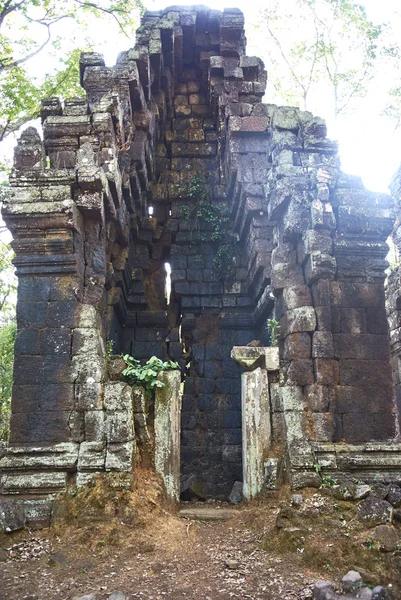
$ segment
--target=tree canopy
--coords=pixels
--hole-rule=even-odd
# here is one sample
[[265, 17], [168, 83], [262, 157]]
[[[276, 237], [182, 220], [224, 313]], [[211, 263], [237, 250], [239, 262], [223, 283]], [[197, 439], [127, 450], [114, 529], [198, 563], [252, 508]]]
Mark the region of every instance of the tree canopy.
[[137, 20], [138, 11], [143, 9], [141, 0], [97, 0], [93, 2], [86, 0], [4, 0], [0, 5], [0, 142], [12, 132], [16, 131], [26, 122], [37, 117], [39, 113], [40, 101], [43, 97], [57, 95], [69, 97], [83, 94], [79, 84], [78, 63], [80, 52], [90, 48], [93, 19], [100, 18], [108, 26], [107, 35], [111, 35], [116, 29], [132, 40]]
[[390, 61], [391, 56], [386, 50], [388, 28], [386, 23], [376, 23], [369, 19], [363, 6], [353, 0], [271, 0], [262, 12], [262, 17], [258, 26], [261, 36], [265, 35], [266, 40], [265, 53], [270, 65], [269, 75], [277, 96], [288, 103], [297, 104], [306, 109], [313, 108], [313, 97], [319, 97], [321, 104], [330, 105], [333, 117], [337, 118], [355, 105], [355, 100], [365, 95], [385, 56]]
[[13, 253], [9, 244], [0, 243], [0, 440], [7, 440], [9, 429], [9, 423], [11, 404], [11, 394], [13, 378], [13, 363], [14, 345], [16, 334], [15, 305], [16, 299], [16, 280], [12, 263]]

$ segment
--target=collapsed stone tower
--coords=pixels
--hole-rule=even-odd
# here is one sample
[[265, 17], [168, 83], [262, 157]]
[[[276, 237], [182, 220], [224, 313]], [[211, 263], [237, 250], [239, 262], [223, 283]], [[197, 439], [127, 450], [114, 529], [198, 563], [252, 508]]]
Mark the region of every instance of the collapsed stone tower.
[[[274, 488], [283, 476], [299, 487], [319, 482], [317, 470], [346, 471], [400, 481], [399, 409], [395, 403], [384, 292], [387, 240], [393, 225], [393, 201], [386, 195], [367, 192], [359, 179], [341, 173], [336, 143], [327, 139], [325, 123], [308, 112], [263, 103], [267, 78], [262, 60], [246, 56], [243, 15], [238, 9], [219, 11], [198, 7], [173, 7], [145, 14], [133, 49], [120, 55], [115, 67], [106, 67], [100, 54], [84, 53], [81, 58], [81, 82], [87, 96], [64, 101], [52, 98], [42, 101], [43, 141], [32, 127], [23, 132], [16, 149], [10, 191], [2, 213], [13, 235], [18, 279], [18, 320], [10, 445], [0, 464], [2, 470], [0, 490], [4, 497], [24, 493], [38, 502], [45, 495], [65, 490], [70, 482], [84, 483], [96, 472], [132, 473], [136, 450], [134, 424], [138, 409], [123, 384], [108, 380], [106, 342], [112, 340], [114, 353], [128, 353], [142, 360], [155, 356], [177, 360], [182, 371], [181, 473], [193, 476], [198, 496], [226, 497], [234, 481], [242, 479], [243, 428], [260, 427], [243, 419], [250, 391], [244, 388], [241, 411], [241, 363], [267, 370], [259, 396], [265, 419], [262, 462], [266, 467], [266, 484]], [[280, 321], [280, 362], [271, 368], [260, 358], [269, 341], [265, 323], [269, 317]], [[245, 360], [231, 360], [232, 347], [245, 346], [254, 339], [260, 348], [236, 349]], [[166, 264], [171, 267], [171, 288], [166, 282]]]

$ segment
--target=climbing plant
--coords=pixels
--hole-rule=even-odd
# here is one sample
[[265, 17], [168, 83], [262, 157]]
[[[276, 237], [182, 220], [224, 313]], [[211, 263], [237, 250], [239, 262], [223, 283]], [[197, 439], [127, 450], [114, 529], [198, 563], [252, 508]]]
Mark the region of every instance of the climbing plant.
[[[237, 236], [229, 227], [229, 212], [226, 205], [211, 202], [204, 176], [196, 175], [189, 181], [187, 196], [189, 203], [182, 207], [180, 214], [181, 218], [190, 223], [190, 232], [192, 233], [196, 230], [200, 231], [202, 220], [210, 225], [211, 231], [210, 239], [217, 244], [213, 263], [215, 270], [219, 277], [223, 281], [232, 279], [234, 275], [235, 265], [235, 258], [237, 250]], [[206, 240], [206, 235], [201, 235], [201, 239]]]
[[266, 324], [270, 337], [272, 347], [278, 346], [279, 332], [280, 327], [277, 320], [273, 319], [267, 319]]
[[175, 369], [179, 369], [178, 363], [173, 361], [163, 361], [155, 356], [151, 357], [144, 365], [141, 365], [140, 361], [129, 355], [124, 355], [123, 358], [127, 365], [126, 369], [122, 373], [130, 385], [134, 387], [139, 386], [143, 387], [148, 395], [151, 396], [155, 387], [163, 388], [165, 384], [157, 378], [160, 372]]

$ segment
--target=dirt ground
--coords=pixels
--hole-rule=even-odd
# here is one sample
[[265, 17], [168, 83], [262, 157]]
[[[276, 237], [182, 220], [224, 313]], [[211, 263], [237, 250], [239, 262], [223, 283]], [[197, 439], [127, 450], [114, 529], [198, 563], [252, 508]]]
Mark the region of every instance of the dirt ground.
[[[49, 529], [33, 532], [22, 532], [0, 538], [0, 600], [68, 600], [93, 592], [98, 600], [104, 600], [114, 591], [121, 591], [131, 600], [305, 600], [311, 597], [312, 584], [319, 579], [330, 579], [338, 582], [349, 568], [360, 568], [373, 585], [389, 585], [394, 599], [401, 599], [401, 556], [385, 554], [373, 547], [366, 532], [353, 531], [354, 507], [347, 503], [335, 503], [336, 508], [330, 508], [332, 501], [311, 490], [306, 493], [304, 507], [296, 510], [289, 508], [289, 494], [240, 507], [227, 522], [209, 522], [181, 519], [161, 507], [159, 501], [161, 491], [156, 480], [149, 475], [134, 496], [121, 495], [101, 487], [92, 495], [75, 497], [62, 509], [55, 524]], [[284, 515], [284, 527], [276, 527], [279, 512]]]

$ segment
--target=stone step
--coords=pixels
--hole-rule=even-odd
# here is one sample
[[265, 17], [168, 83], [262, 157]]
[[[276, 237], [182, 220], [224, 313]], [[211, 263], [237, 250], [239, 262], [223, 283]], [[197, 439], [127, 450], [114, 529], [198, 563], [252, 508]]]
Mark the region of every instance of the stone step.
[[193, 520], [210, 521], [226, 521], [239, 514], [239, 511], [228, 508], [210, 507], [195, 507], [191, 508], [187, 508], [181, 509], [178, 513], [179, 517]]

